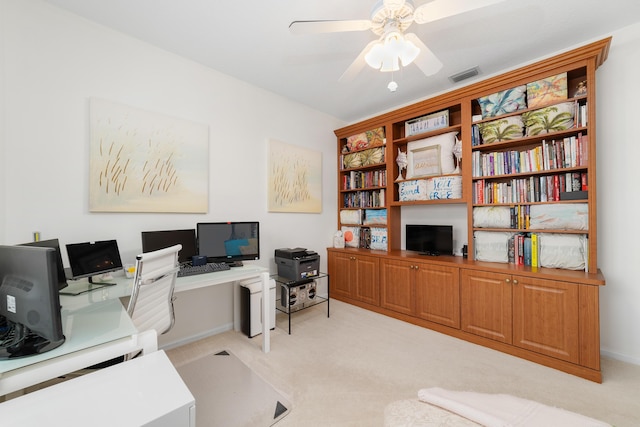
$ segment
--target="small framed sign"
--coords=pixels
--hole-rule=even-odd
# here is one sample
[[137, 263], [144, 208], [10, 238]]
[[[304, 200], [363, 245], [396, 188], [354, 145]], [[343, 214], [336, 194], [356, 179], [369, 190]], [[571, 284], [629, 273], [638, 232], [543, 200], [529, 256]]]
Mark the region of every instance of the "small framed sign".
[[417, 145], [408, 150], [408, 159], [407, 178], [412, 178], [438, 175], [442, 175], [441, 162], [440, 163], [441, 155], [441, 146], [439, 145], [427, 145], [425, 146]]

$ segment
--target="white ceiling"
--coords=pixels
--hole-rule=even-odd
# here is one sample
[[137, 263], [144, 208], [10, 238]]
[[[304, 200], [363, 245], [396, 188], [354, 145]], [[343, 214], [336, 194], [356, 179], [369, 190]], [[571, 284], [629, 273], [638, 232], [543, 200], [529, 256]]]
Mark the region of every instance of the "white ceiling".
[[[44, 0], [52, 4], [257, 86], [282, 95], [347, 122], [357, 121], [455, 87], [448, 76], [478, 65], [481, 72], [479, 79], [610, 34], [615, 30], [640, 21], [640, 0], [512, 0], [427, 24], [412, 24], [407, 32], [414, 32], [436, 55], [445, 66], [435, 75], [427, 78], [413, 63], [393, 76], [400, 86], [394, 94], [386, 88], [392, 76], [367, 67], [351, 82], [338, 82], [339, 78], [366, 45], [377, 37], [371, 31], [292, 36], [288, 28], [293, 20], [336, 20], [369, 19], [374, 0]], [[416, 7], [427, 1], [415, 0]]]

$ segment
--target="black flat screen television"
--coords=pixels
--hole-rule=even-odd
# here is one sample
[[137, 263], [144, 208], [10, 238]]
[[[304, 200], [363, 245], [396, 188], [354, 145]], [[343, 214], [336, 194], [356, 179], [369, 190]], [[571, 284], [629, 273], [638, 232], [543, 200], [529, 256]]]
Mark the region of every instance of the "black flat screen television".
[[29, 246], [46, 247], [53, 248], [56, 253], [56, 257], [58, 280], [58, 285], [59, 289], [65, 289], [68, 285], [67, 280], [64, 269], [60, 248], [58, 239], [47, 239], [49, 240], [44, 240], [22, 244], [24, 246]]
[[[66, 248], [72, 274], [72, 279], [89, 278], [89, 283], [95, 283], [92, 277], [122, 269], [123, 267], [116, 239], [102, 241], [67, 244]], [[100, 284], [113, 284], [101, 281]]]
[[260, 256], [259, 223], [254, 221], [249, 221], [245, 222], [231, 222], [197, 223], [198, 254], [207, 257], [208, 262], [222, 262], [234, 265], [242, 265], [242, 260], [258, 260]]
[[18, 246], [0, 246], [0, 324], [2, 324], [0, 335], [0, 359], [11, 359], [43, 353], [62, 345], [65, 340], [62, 329], [61, 310], [58, 289], [57, 257], [54, 248], [17, 245]]
[[405, 232], [406, 242], [406, 250], [415, 251], [427, 255], [453, 255], [453, 227], [449, 225], [413, 225], [407, 224]]
[[197, 255], [196, 233], [196, 229], [182, 229], [178, 230], [145, 231], [141, 232], [142, 247], [143, 253], [150, 252], [180, 244], [183, 246], [178, 255], [178, 260], [180, 264], [191, 262], [193, 256]]

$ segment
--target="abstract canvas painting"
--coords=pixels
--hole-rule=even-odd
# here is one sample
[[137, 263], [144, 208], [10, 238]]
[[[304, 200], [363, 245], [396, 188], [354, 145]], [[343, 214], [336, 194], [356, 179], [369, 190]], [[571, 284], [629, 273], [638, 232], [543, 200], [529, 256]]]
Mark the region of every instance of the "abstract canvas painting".
[[206, 213], [208, 209], [208, 126], [182, 119], [142, 110], [100, 99], [92, 98], [90, 102], [89, 210], [93, 212], [143, 212]]
[[322, 211], [322, 152], [307, 149], [274, 140], [269, 140], [268, 167], [268, 211], [273, 212], [285, 212], [318, 213]]

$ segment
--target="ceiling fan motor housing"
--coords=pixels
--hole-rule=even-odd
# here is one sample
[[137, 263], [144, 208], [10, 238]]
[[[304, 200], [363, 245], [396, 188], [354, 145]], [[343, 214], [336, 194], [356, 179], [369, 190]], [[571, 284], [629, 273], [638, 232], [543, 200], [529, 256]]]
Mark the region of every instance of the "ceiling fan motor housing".
[[414, 8], [413, 3], [409, 0], [405, 0], [401, 6], [397, 8], [391, 8], [385, 5], [383, 0], [379, 0], [374, 6], [371, 14], [372, 30], [376, 35], [381, 36], [387, 31], [389, 24], [394, 23], [395, 28], [402, 33], [410, 26], [413, 21], [413, 16]]

